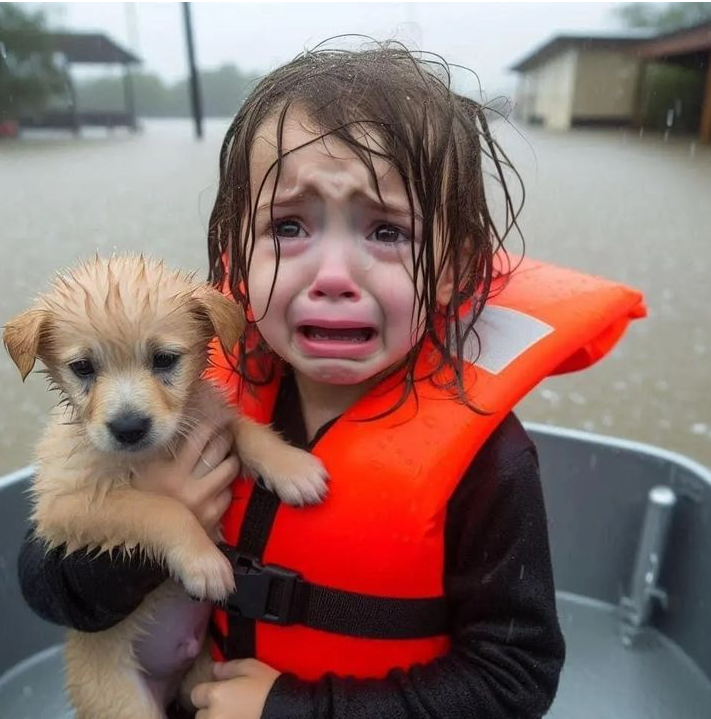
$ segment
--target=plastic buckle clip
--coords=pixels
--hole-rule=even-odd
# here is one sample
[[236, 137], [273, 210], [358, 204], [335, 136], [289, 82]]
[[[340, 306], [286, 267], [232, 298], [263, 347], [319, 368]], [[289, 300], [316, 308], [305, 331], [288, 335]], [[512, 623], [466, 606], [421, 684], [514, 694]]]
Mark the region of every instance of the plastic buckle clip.
[[221, 549], [231, 561], [235, 577], [235, 590], [227, 599], [228, 610], [243, 617], [281, 625], [292, 624], [291, 614], [296, 582], [302, 576], [296, 572], [274, 564], [263, 564], [257, 559], [221, 545]]

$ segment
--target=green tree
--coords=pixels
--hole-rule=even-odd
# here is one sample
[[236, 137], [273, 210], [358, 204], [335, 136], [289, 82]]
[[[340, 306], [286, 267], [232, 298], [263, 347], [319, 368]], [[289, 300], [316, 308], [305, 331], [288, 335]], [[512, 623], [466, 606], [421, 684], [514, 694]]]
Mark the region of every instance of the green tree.
[[[230, 117], [235, 115], [255, 80], [255, 76], [242, 73], [238, 68], [231, 64], [226, 64], [215, 70], [204, 70], [199, 73], [204, 114], [209, 117]], [[187, 115], [190, 111], [186, 100], [189, 96], [187, 78], [175, 84], [172, 89], [176, 109], [181, 108], [180, 115]]]
[[21, 115], [42, 108], [52, 94], [65, 91], [66, 83], [62, 70], [56, 65], [46, 29], [46, 20], [43, 11], [30, 12], [17, 3], [0, 3], [0, 121], [15, 119]]
[[[163, 117], [176, 115], [187, 115], [187, 98], [183, 101], [184, 109], [179, 108], [177, 113], [173, 97], [174, 93], [163, 82], [158, 76], [152, 73], [134, 73], [131, 78], [134, 94], [136, 114], [145, 117]], [[107, 76], [99, 78], [76, 82], [77, 105], [84, 111], [101, 110], [121, 112], [124, 108], [124, 92], [123, 79], [115, 76]]]
[[616, 8], [615, 14], [625, 27], [638, 28], [646, 28], [663, 32], [667, 32], [701, 23], [705, 21], [711, 21], [711, 2], [696, 2], [682, 3], [678, 2], [664, 3], [640, 2], [642, 3], [626, 3]]
[[[255, 80], [255, 76], [244, 73], [233, 65], [228, 64], [214, 70], [207, 70], [200, 72], [200, 81], [204, 114], [209, 117], [231, 117], [236, 113]], [[181, 80], [171, 85], [167, 85], [154, 73], [137, 73], [132, 79], [134, 89], [137, 115], [144, 117], [186, 117], [190, 114], [187, 80]], [[77, 103], [83, 109], [110, 109], [121, 110], [123, 101], [122, 79], [115, 77], [106, 77], [99, 79], [77, 83]]]
[[226, 64], [215, 70], [208, 70], [201, 72], [202, 95], [207, 115], [211, 116], [228, 117], [234, 116], [254, 84], [255, 76], [243, 73], [236, 67], [230, 64]]

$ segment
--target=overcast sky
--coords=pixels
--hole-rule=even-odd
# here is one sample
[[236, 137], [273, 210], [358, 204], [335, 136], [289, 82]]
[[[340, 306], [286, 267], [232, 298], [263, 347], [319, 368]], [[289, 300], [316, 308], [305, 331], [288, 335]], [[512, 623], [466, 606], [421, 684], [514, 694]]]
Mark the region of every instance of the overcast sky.
[[[345, 33], [362, 33], [381, 39], [395, 37], [473, 69], [479, 74], [485, 93], [511, 92], [515, 86], [515, 76], [506, 70], [512, 63], [557, 33], [566, 32], [605, 32], [620, 29], [612, 12], [617, 3], [417, 3], [399, 2], [383, 3], [293, 2], [225, 3], [193, 2], [192, 6], [197, 58], [200, 67], [213, 68], [225, 63], [233, 63], [245, 70], [265, 71], [291, 58], [304, 48], [330, 36]], [[144, 67], [171, 81], [186, 76], [185, 46], [180, 3], [118, 3], [27, 3], [48, 10], [53, 21], [76, 31], [101, 31], [135, 51], [144, 61]]]

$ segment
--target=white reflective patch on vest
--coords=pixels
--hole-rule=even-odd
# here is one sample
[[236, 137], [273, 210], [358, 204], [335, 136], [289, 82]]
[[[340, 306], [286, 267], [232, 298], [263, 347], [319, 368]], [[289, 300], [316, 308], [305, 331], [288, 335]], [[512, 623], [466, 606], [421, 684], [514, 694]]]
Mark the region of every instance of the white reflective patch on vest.
[[463, 348], [463, 358], [493, 374], [498, 374], [533, 345], [554, 331], [553, 327], [530, 315], [508, 308], [492, 305], [485, 307], [475, 324], [475, 329], [481, 345], [473, 334], [468, 337]]

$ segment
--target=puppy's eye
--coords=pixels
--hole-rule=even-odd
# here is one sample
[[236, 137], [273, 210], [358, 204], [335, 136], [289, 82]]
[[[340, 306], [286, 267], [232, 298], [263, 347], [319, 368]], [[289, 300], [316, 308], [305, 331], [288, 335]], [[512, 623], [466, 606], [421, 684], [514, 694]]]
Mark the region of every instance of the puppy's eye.
[[153, 357], [153, 369], [156, 370], [166, 371], [172, 369], [177, 363], [179, 358], [178, 354], [166, 352], [156, 352]]
[[91, 361], [84, 359], [69, 363], [70, 370], [71, 369], [77, 377], [84, 379], [91, 377], [95, 374], [95, 369]]

